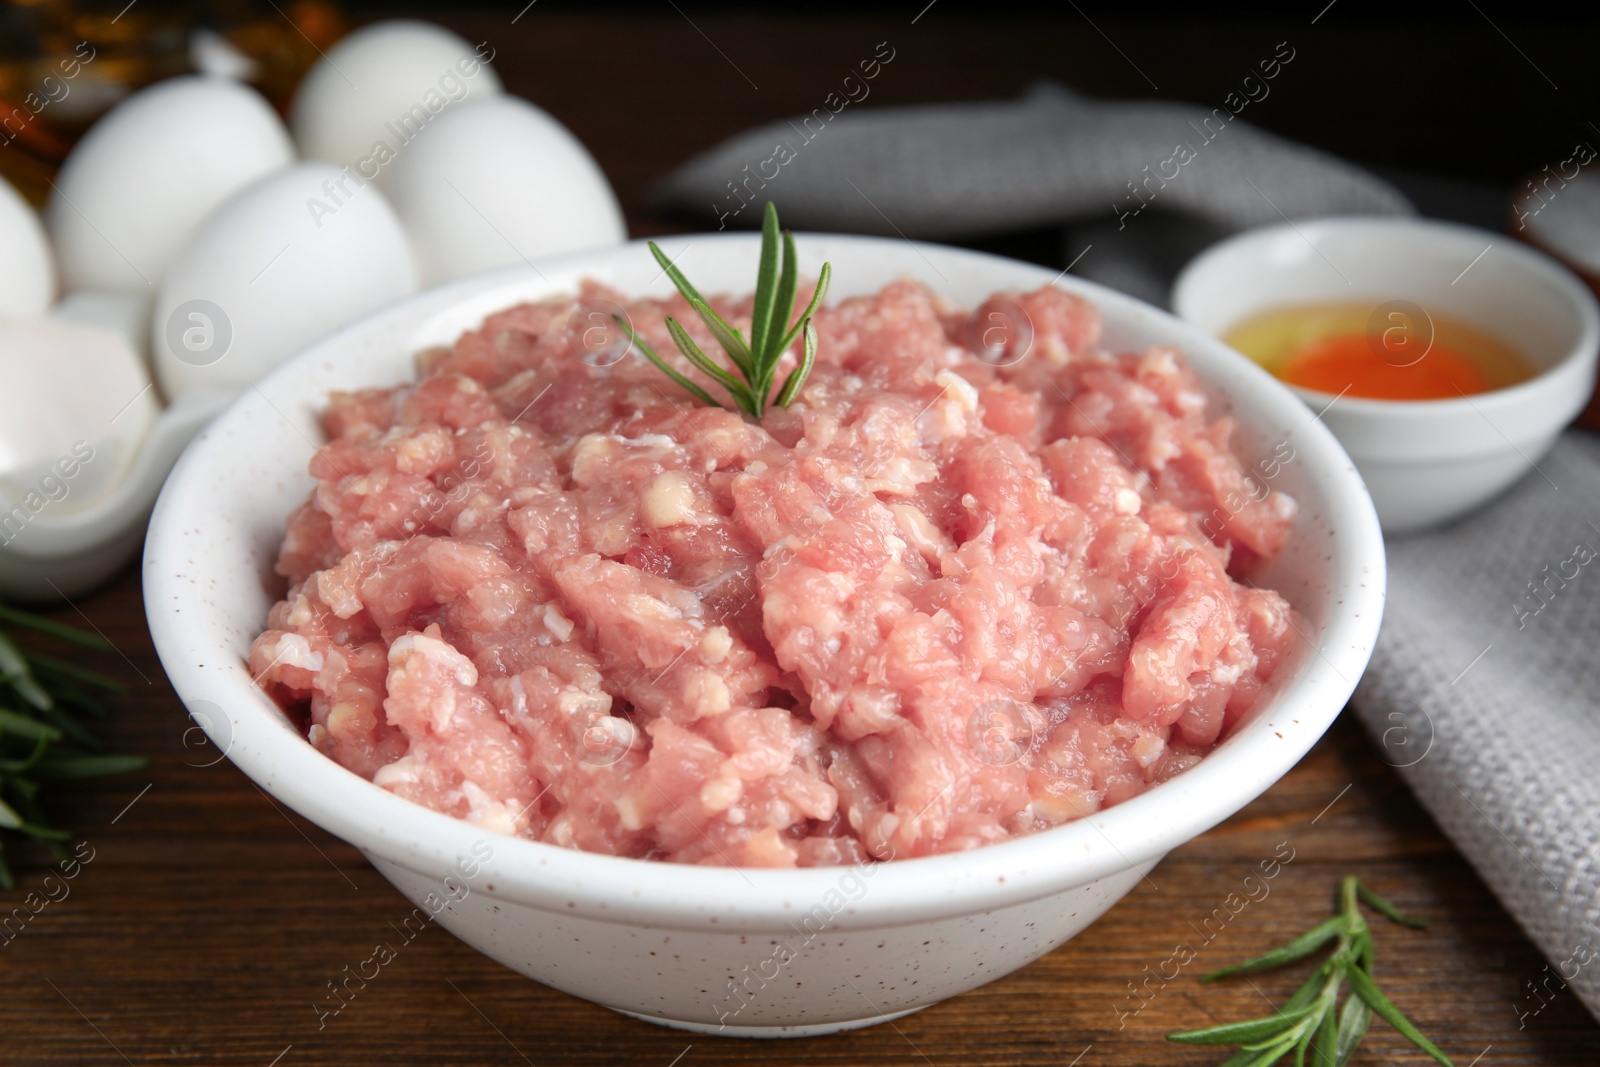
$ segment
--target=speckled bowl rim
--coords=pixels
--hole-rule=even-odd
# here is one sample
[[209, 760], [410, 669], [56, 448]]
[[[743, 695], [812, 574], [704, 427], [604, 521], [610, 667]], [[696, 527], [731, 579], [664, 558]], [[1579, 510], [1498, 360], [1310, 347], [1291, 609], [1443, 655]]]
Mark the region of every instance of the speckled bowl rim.
[[[660, 929], [774, 930], [837, 887], [847, 868], [768, 870], [665, 864], [581, 852], [493, 833], [403, 800], [341, 767], [314, 749], [254, 684], [241, 658], [253, 633], [228, 633], [233, 622], [211, 593], [245, 570], [263, 582], [278, 542], [258, 533], [253, 547], [216, 501], [243, 492], [234, 473], [282, 419], [307, 426], [324, 401], [326, 368], [377, 346], [406, 354], [447, 326], [532, 295], [572, 290], [572, 280], [588, 275], [637, 293], [669, 293], [640, 241], [467, 279], [410, 297], [324, 339], [248, 389], [190, 445], [165, 486], [150, 523], [144, 562], [144, 589], [150, 630], [171, 682], [188, 705], [207, 700], [226, 714], [202, 725], [234, 764], [279, 801], [373, 856], [440, 877], [485, 841], [494, 849], [477, 880], [493, 893], [526, 906]], [[912, 276], [966, 304], [983, 292], [1055, 284], [1097, 304], [1111, 342], [1123, 337], [1180, 347], [1258, 443], [1244, 449], [1252, 460], [1270, 438], [1292, 439], [1302, 512], [1296, 535], [1315, 538], [1319, 562], [1299, 577], [1326, 590], [1326, 613], [1248, 722], [1196, 767], [1129, 801], [1062, 827], [975, 850], [873, 865], [869, 891], [834, 920], [840, 929], [880, 927], [979, 913], [1037, 899], [1144, 865], [1217, 824], [1270, 787], [1308, 751], [1341, 711], [1368, 661], [1379, 626], [1385, 587], [1384, 548], [1372, 502], [1347, 454], [1293, 393], [1256, 365], [1187, 323], [1133, 298], [1065, 274], [987, 254], [895, 239], [804, 233], [797, 237], [802, 265], [834, 262], [836, 297], [874, 289], [890, 276]], [[672, 255], [684, 249], [684, 268], [705, 290], [748, 289], [759, 237], [753, 234], [707, 234], [664, 239]], [[273, 475], [308, 488], [309, 439], [301, 452], [274, 458]]]

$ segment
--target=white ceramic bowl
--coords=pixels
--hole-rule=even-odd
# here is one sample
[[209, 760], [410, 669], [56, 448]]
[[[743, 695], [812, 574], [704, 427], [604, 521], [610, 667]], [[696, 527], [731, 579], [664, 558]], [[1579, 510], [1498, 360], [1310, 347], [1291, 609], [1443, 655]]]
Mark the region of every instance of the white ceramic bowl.
[[1600, 342], [1600, 316], [1594, 297], [1571, 272], [1549, 257], [1503, 234], [1440, 221], [1387, 218], [1337, 218], [1282, 224], [1247, 231], [1212, 246], [1183, 269], [1172, 292], [1174, 312], [1208, 334], [1219, 337], [1251, 315], [1278, 305], [1322, 301], [1410, 301], [1430, 315], [1445, 314], [1491, 331], [1517, 347], [1535, 366], [1538, 376], [1519, 385], [1465, 398], [1403, 402], [1342, 397], [1296, 388], [1340, 440], [1362, 473], [1386, 531], [1405, 532], [1448, 521], [1491, 499], [1529, 472], [1591, 397]]
[[[1336, 441], [1285, 388], [1239, 354], [1149, 305], [1071, 277], [1057, 283], [1098, 303], [1115, 345], [1171, 344], [1183, 349], [1241, 421], [1239, 445], [1250, 460], [1294, 449], [1274, 483], [1296, 496], [1302, 509], [1289, 546], [1257, 580], [1281, 590], [1302, 613], [1304, 635], [1317, 646], [1281, 669], [1258, 715], [1194, 769], [1133, 800], [1051, 831], [978, 850], [854, 869], [748, 870], [654, 863], [579, 852], [495, 834], [412, 804], [349, 772], [317, 752], [252, 681], [242, 658], [281, 589], [270, 575], [286, 515], [313, 485], [306, 472], [327, 390], [407, 382], [416, 349], [449, 341], [499, 307], [573, 289], [587, 275], [632, 293], [666, 296], [671, 288], [640, 242], [464, 281], [408, 299], [321, 342], [250, 389], [196, 439], [169, 480], [151, 522], [145, 557], [146, 612], [164, 666], [177, 691], [220, 749], [273, 796], [364, 851], [378, 871], [458, 937], [515, 970], [583, 998], [660, 1023], [713, 1033], [755, 1036], [804, 1035], [865, 1025], [915, 1010], [1009, 973], [1066, 941], [1110, 907], [1170, 850], [1216, 824], [1268, 788], [1304, 754], [1339, 713], [1368, 660], [1384, 603], [1384, 554], [1376, 517], [1358, 476]], [[914, 276], [969, 307], [994, 290], [1035, 288], [1051, 282], [1052, 271], [980, 254], [889, 239], [803, 234], [797, 241], [803, 265], [834, 264], [833, 297], [871, 292], [897, 277]], [[758, 237], [720, 234], [668, 242], [686, 272], [706, 291], [746, 291], [756, 271]]]

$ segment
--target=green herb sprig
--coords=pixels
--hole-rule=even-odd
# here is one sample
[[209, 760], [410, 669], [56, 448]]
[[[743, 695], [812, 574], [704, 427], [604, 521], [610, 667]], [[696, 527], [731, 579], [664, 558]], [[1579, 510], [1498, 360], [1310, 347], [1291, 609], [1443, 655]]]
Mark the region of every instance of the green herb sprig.
[[[1293, 1051], [1297, 1067], [1304, 1067], [1309, 1049], [1315, 1067], [1345, 1067], [1367, 1032], [1371, 1014], [1376, 1013], [1443, 1067], [1453, 1064], [1379, 989], [1372, 976], [1373, 937], [1359, 906], [1361, 902], [1397, 923], [1420, 929], [1426, 924], [1405, 915], [1351, 875], [1341, 881], [1339, 913], [1281, 947], [1253, 959], [1207, 974], [1201, 982], [1275, 968], [1301, 959], [1334, 941], [1334, 951], [1275, 1015], [1168, 1035], [1168, 1040], [1190, 1045], [1242, 1045], [1221, 1067], [1267, 1067]], [[1342, 985], [1348, 983], [1352, 994], [1339, 1009], [1337, 1002]]]
[[[98, 693], [126, 691], [118, 681], [72, 662], [22, 648], [6, 633], [0, 630], [0, 830], [16, 832], [45, 845], [57, 858], [66, 859], [63, 843], [73, 838], [70, 831], [53, 826], [43, 814], [40, 795], [47, 784], [128, 772], [146, 765], [142, 757], [105, 754], [103, 744], [83, 723], [81, 716], [104, 717], [108, 711]], [[103, 637], [0, 604], [0, 623], [26, 629], [71, 646], [107, 652], [113, 648]], [[0, 850], [0, 889], [14, 889], [15, 880]]]
[[[796, 254], [792, 234], [780, 231], [776, 208], [770, 201], [765, 206], [762, 239], [749, 340], [720, 316], [653, 241], [648, 247], [679, 292], [705, 324], [732, 363], [737, 375], [704, 353], [678, 321], [668, 316], [664, 322], [676, 346], [692, 365], [723, 387], [742, 411], [759, 421], [769, 402], [779, 361], [798, 337], [802, 339], [802, 358], [779, 390], [774, 403], [787, 408], [813, 367], [818, 340], [812, 317], [823, 301], [831, 276], [831, 264], [823, 263], [814, 295], [797, 323], [786, 329], [793, 316], [798, 284]], [[641, 352], [679, 386], [709, 405], [722, 407], [707, 391], [668, 364], [643, 341], [620, 314], [615, 320]]]

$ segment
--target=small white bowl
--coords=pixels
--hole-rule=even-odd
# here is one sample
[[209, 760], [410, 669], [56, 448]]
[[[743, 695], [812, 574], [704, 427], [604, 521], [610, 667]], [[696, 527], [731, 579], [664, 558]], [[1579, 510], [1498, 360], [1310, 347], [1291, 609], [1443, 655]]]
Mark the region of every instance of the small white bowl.
[[[1182, 349], [1240, 423], [1237, 443], [1248, 462], [1293, 451], [1273, 481], [1300, 501], [1289, 545], [1254, 580], [1282, 591], [1301, 613], [1306, 647], [1282, 666], [1253, 718], [1193, 769], [1135, 799], [1050, 831], [971, 851], [851, 868], [757, 870], [656, 863], [582, 852], [489, 832], [402, 799], [323, 757], [253, 681], [243, 658], [282, 587], [271, 575], [286, 516], [313, 487], [307, 471], [328, 391], [412, 381], [414, 351], [453, 339], [497, 308], [567, 292], [589, 276], [629, 293], [666, 296], [673, 290], [640, 241], [472, 279], [418, 295], [329, 337], [258, 383], [201, 433], [173, 471], [151, 520], [143, 575], [148, 621], [168, 677], [220, 751], [276, 798], [362, 850], [381, 873], [453, 933], [493, 958], [548, 985], [647, 1020], [715, 1035], [788, 1036], [825, 1033], [891, 1019], [1003, 976], [1057, 947], [1108, 909], [1170, 850], [1218, 823], [1264, 791], [1301, 758], [1339, 713], [1367, 662], [1383, 608], [1384, 554], [1375, 512], [1346, 454], [1291, 393], [1255, 364], [1189, 325], [1127, 296], [1067, 276], [1057, 284], [1096, 302], [1116, 348], [1171, 345]], [[802, 234], [796, 241], [803, 265], [834, 264], [833, 297], [868, 293], [910, 275], [970, 307], [995, 290], [1036, 288], [1052, 281], [1053, 271], [981, 254], [891, 239]], [[688, 275], [707, 292], [746, 291], [756, 271], [757, 235], [698, 235], [666, 243]]]
[[1537, 376], [1518, 385], [1463, 398], [1423, 401], [1372, 400], [1294, 388], [1345, 446], [1367, 484], [1385, 531], [1395, 533], [1425, 528], [1453, 519], [1490, 500], [1536, 467], [1564, 427], [1584, 408], [1593, 389], [1600, 341], [1600, 312], [1590, 291], [1560, 263], [1506, 235], [1440, 221], [1386, 218], [1335, 218], [1282, 224], [1250, 230], [1216, 244], [1187, 264], [1174, 285], [1174, 312], [1207, 333], [1219, 337], [1254, 314], [1280, 305], [1326, 301], [1410, 301], [1430, 315], [1444, 314], [1488, 330], [1515, 346], [1535, 367]]

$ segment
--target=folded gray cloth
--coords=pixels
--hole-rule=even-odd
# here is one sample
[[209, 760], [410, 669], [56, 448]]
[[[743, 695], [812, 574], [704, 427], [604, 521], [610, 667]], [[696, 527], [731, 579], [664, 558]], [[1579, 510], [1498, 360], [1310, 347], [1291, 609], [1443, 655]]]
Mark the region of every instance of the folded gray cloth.
[[660, 182], [654, 190], [659, 203], [723, 226], [759, 226], [759, 207], [768, 198], [780, 204], [784, 223], [800, 228], [948, 239], [1054, 225], [1090, 217], [1130, 227], [1146, 208], [1188, 215], [1228, 230], [1314, 215], [1409, 213], [1410, 203], [1388, 183], [1338, 158], [1262, 131], [1233, 114], [1254, 105], [1242, 94], [1229, 94], [1214, 110], [1192, 104], [1094, 100], [1053, 84], [1042, 84], [1015, 101], [880, 108], [839, 105], [742, 133], [689, 161]]
[[[1548, 997], [1565, 982], [1600, 1018], [1600, 558], [1600, 438], [1578, 431], [1568, 433], [1509, 495], [1442, 531], [1390, 540], [1387, 608], [1379, 642], [1353, 703], [1386, 761], [1394, 766], [1550, 961], [1550, 972], [1525, 976]], [[1519, 1017], [1535, 1015], [1544, 999], [1526, 995], [1514, 1005]]]
[[[812, 113], [745, 132], [690, 160], [655, 185], [655, 203], [718, 229], [759, 225], [759, 208], [769, 198], [780, 205], [785, 224], [802, 229], [871, 233], [930, 239], [968, 238], [1065, 224], [1062, 259], [1078, 274], [1163, 306], [1176, 269], [1203, 246], [1237, 229], [1289, 219], [1345, 214], [1410, 214], [1413, 206], [1394, 186], [1338, 158], [1262, 131], [1236, 115], [1255, 105], [1243, 93], [1226, 94], [1215, 109], [1182, 103], [1095, 100], [1045, 82], [1018, 100], [887, 108], [853, 107], [836, 94]], [[1252, 80], [1260, 102], [1270, 97], [1270, 83]]]

